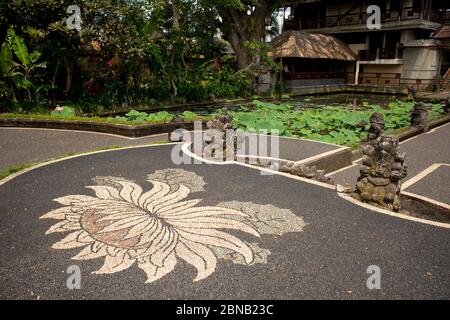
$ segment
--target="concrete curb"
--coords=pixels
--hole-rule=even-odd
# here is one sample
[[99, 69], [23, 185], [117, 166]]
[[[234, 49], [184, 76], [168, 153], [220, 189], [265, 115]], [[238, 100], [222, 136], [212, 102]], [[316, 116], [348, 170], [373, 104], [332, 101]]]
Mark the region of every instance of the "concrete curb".
[[317, 159], [310, 161], [304, 164], [310, 167], [315, 166], [319, 170], [325, 170], [326, 175], [327, 174], [348, 166], [352, 164], [352, 148], [345, 147], [341, 149], [340, 148], [337, 152], [333, 152], [328, 155], [323, 156]]
[[13, 127], [36, 128], [59, 129], [74, 130], [98, 132], [119, 135], [133, 138], [166, 133], [170, 133], [179, 128], [190, 130], [194, 130], [194, 122], [179, 122], [163, 123], [139, 125], [134, 126], [130, 125], [109, 123], [105, 122], [99, 122], [84, 120], [73, 120], [51, 119], [19, 118], [0, 118], [0, 127]]

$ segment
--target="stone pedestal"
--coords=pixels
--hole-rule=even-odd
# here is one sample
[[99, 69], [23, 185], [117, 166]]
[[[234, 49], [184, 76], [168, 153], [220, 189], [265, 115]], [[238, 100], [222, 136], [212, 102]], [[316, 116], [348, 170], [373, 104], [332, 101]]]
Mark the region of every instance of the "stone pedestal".
[[356, 187], [356, 191], [354, 197], [359, 200], [381, 208], [396, 212], [400, 211], [400, 180], [406, 177], [407, 173], [407, 167], [405, 164], [405, 154], [399, 152], [399, 142], [398, 138], [384, 135], [384, 119], [382, 114], [376, 113], [371, 118], [371, 127], [369, 130], [368, 138], [362, 148], [363, 155], [359, 178]]

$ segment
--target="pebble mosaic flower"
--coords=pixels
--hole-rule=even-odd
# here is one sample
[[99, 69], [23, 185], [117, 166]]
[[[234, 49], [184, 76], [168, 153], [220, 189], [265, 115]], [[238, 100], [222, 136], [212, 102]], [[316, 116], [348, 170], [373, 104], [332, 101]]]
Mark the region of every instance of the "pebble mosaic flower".
[[[263, 232], [258, 231], [260, 218], [251, 212], [247, 213], [232, 206], [200, 206], [201, 199], [186, 200], [193, 190], [198, 191], [203, 190], [203, 179], [190, 172], [179, 169], [169, 169], [160, 171], [148, 176], [149, 180], [153, 187], [146, 192], [136, 183], [120, 178], [108, 177], [95, 179], [100, 185], [87, 187], [95, 191], [95, 196], [71, 195], [55, 199], [59, 203], [65, 206], [42, 215], [41, 219], [53, 219], [61, 220], [49, 228], [46, 233], [71, 232], [53, 245], [53, 249], [64, 249], [83, 248], [71, 259], [78, 260], [86, 260], [104, 258], [103, 266], [93, 273], [102, 274], [110, 274], [127, 269], [136, 263], [147, 275], [147, 283], [154, 282], [174, 270], [179, 258], [196, 268], [197, 274], [194, 281], [205, 279], [215, 271], [218, 259], [231, 257], [237, 263], [248, 265], [256, 263], [267, 263], [268, 250], [259, 248], [256, 242], [247, 243], [229, 232], [239, 231], [249, 235], [253, 240], [257, 240]], [[293, 219], [297, 221], [297, 229], [292, 231], [302, 231], [304, 224], [302, 220], [291, 213]], [[295, 229], [295, 225], [286, 220], [286, 224]]]

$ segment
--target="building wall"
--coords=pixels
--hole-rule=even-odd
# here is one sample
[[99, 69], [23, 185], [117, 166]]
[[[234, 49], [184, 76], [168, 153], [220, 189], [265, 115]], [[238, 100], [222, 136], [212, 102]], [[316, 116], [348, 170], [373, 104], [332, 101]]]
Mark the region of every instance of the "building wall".
[[403, 66], [401, 65], [391, 65], [371, 64], [363, 64], [362, 67], [362, 71], [365, 73], [390, 73], [401, 74], [402, 72]]
[[325, 85], [334, 85], [345, 84], [346, 80], [343, 78], [336, 78], [334, 79], [322, 79], [300, 80], [286, 80], [284, 81], [284, 85], [286, 89], [290, 89], [304, 87], [324, 86]]
[[366, 43], [361, 43], [357, 44], [348, 44], [349, 48], [356, 54], [358, 55], [360, 49], [361, 50], [366, 50], [368, 47]]
[[360, 72], [359, 83], [363, 85], [388, 86], [401, 86], [401, 75], [403, 66], [398, 64], [362, 64], [360, 67]]
[[441, 54], [440, 50], [433, 48], [421, 47], [423, 48], [404, 48], [404, 66], [402, 76], [402, 78], [411, 79], [434, 79], [438, 74], [440, 67]]
[[407, 41], [412, 40], [416, 40], [416, 32], [413, 30], [402, 30], [401, 35], [401, 40], [400, 38], [401, 43], [405, 43]]

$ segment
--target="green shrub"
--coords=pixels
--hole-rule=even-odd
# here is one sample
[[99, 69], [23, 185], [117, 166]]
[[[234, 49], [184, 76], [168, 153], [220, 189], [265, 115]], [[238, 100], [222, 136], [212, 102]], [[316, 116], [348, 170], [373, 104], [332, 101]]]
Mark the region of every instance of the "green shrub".
[[181, 118], [185, 119], [183, 120], [191, 121], [195, 120], [199, 118], [199, 115], [194, 112], [190, 111], [184, 111], [184, 112], [180, 114]]
[[220, 98], [233, 98], [246, 96], [250, 92], [251, 82], [243, 72], [235, 72], [229, 68], [225, 68], [219, 73], [214, 73], [212, 78], [207, 84], [207, 91], [211, 97]]
[[174, 119], [174, 115], [166, 111], [163, 111], [155, 113], [151, 113], [149, 114], [145, 112], [141, 112], [134, 110], [129, 111], [125, 116], [117, 116], [115, 119], [122, 121], [134, 122], [143, 123], [148, 123], [146, 122], [155, 123], [170, 122]]

